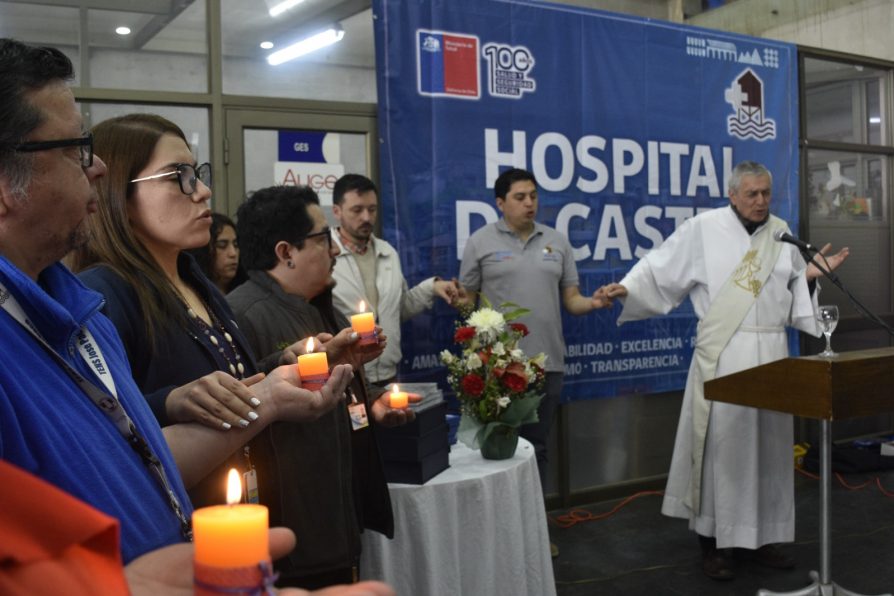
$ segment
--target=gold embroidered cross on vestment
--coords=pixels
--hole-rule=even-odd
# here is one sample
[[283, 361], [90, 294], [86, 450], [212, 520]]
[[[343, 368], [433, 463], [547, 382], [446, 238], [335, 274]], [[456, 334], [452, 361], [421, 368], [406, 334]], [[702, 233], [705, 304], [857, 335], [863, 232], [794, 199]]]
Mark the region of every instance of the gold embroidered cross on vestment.
[[757, 250], [750, 250], [745, 255], [733, 274], [733, 279], [736, 285], [747, 291], [751, 291], [756, 298], [759, 294], [763, 284], [753, 276], [761, 269], [761, 261], [757, 254]]

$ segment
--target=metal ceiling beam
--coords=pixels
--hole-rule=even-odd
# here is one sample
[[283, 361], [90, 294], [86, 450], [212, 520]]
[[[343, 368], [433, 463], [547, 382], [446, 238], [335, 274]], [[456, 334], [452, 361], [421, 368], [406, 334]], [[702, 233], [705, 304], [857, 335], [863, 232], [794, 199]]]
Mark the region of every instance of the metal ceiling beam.
[[12, 3], [16, 3], [32, 5], [36, 4], [49, 6], [79, 8], [111, 11], [161, 15], [168, 14], [172, 11], [173, 0], [41, 0], [37, 1], [31, 0], [8, 0]]
[[160, 32], [194, 2], [194, 0], [173, 0], [170, 4], [168, 13], [154, 16], [147, 24], [134, 33], [130, 40], [130, 44], [131, 49], [140, 49]]
[[276, 41], [277, 48], [292, 43], [303, 35], [318, 31], [370, 8], [372, 0], [341, 0], [343, 1], [322, 6], [316, 11], [307, 11], [300, 13], [300, 17], [289, 21], [285, 21], [280, 25], [270, 29], [270, 38]]

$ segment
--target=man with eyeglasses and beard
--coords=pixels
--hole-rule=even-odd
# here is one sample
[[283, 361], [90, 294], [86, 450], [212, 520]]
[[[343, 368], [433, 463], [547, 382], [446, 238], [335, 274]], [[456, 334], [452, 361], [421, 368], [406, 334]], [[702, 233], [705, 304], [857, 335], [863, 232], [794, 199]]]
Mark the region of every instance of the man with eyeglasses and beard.
[[[350, 385], [348, 403], [309, 423], [275, 425], [272, 429], [273, 461], [262, 462], [259, 476], [278, 477], [278, 493], [265, 503], [271, 507], [271, 521], [293, 529], [300, 538], [293, 554], [278, 564], [281, 584], [311, 589], [357, 580], [361, 531], [368, 528], [393, 537], [393, 521], [390, 499], [375, 438], [376, 427], [402, 424], [414, 418], [412, 410], [390, 408], [380, 389], [368, 392], [361, 372], [363, 364], [383, 353], [386, 341], [360, 348], [346, 318], [334, 308], [332, 271], [339, 248], [334, 244], [316, 193], [308, 187], [276, 186], [254, 191], [238, 209], [237, 226], [242, 261], [250, 278], [226, 296], [253, 352], [261, 356], [260, 364], [288, 359], [282, 351], [303, 338], [337, 336], [339, 341], [326, 341], [327, 356], [345, 358], [359, 374]], [[338, 356], [329, 346], [344, 345]]]

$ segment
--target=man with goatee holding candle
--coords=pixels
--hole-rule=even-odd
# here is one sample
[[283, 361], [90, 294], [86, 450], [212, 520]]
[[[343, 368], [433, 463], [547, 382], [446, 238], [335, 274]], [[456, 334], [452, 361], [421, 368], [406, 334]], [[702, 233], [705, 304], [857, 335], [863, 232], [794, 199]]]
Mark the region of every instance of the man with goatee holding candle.
[[[292, 528], [299, 538], [296, 550], [277, 564], [281, 585], [314, 588], [357, 580], [361, 530], [370, 529], [392, 537], [393, 523], [390, 499], [374, 435], [377, 425], [401, 425], [414, 417], [411, 409], [391, 409], [389, 399], [379, 399], [382, 389], [369, 390], [363, 379], [362, 364], [383, 354], [386, 341], [362, 347], [356, 336], [353, 343], [325, 341], [323, 349], [329, 351], [332, 344], [349, 345], [338, 355], [329, 353], [329, 357], [346, 358], [358, 373], [350, 385], [348, 402], [312, 422], [272, 426], [273, 455], [262, 460], [255, 458], [260, 484], [260, 501], [270, 507], [272, 523]], [[226, 296], [240, 328], [262, 365], [282, 361], [282, 351], [305, 337], [354, 336], [347, 319], [334, 308], [332, 267], [340, 248], [334, 243], [315, 192], [308, 187], [276, 186], [254, 191], [238, 209], [237, 224], [242, 260], [250, 279]]]
[[373, 234], [378, 212], [377, 186], [368, 178], [359, 174], [346, 174], [336, 181], [333, 191], [333, 214], [339, 224], [332, 234], [339, 249], [333, 274], [337, 283], [333, 292], [336, 307], [346, 316], [356, 313], [362, 300], [366, 309], [373, 312], [378, 323], [391, 338], [382, 355], [364, 366], [369, 381], [382, 386], [389, 385], [396, 380], [401, 359], [401, 323], [432, 307], [436, 295], [451, 305], [459, 295], [459, 286], [455, 280], [449, 281], [433, 276], [410, 288], [403, 275], [399, 255], [392, 245]]

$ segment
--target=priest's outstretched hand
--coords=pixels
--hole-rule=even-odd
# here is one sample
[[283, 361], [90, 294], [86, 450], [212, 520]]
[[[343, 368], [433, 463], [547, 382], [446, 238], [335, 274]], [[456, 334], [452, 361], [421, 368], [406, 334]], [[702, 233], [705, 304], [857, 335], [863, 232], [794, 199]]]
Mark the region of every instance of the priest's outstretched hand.
[[[843, 263], [849, 255], [849, 248], [845, 247], [833, 255], [826, 255], [831, 249], [831, 244], [827, 243], [821, 249], [818, 254], [814, 256], [814, 260], [822, 265], [827, 271], [833, 271]], [[820, 270], [814, 263], [809, 263], [807, 268], [806, 275], [808, 281], [816, 279], [823, 274]]]

